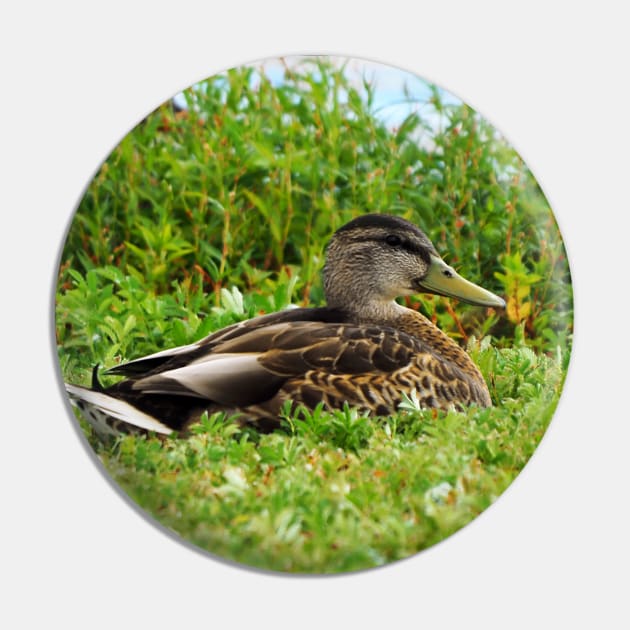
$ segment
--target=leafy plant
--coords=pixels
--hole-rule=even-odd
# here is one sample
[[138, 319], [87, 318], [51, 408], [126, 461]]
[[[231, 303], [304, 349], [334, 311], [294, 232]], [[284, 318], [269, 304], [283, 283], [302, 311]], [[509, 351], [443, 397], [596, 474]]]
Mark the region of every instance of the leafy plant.
[[[506, 321], [464, 306], [455, 310], [442, 299], [420, 297], [416, 300], [443, 329], [463, 339], [490, 333], [509, 344], [515, 324], [526, 319], [525, 336], [538, 348], [551, 353], [558, 343], [570, 344], [566, 322], [571, 320], [570, 278], [562, 241], [545, 199], [522, 160], [490, 125], [465, 105], [446, 105], [438, 89], [394, 130], [375, 115], [374, 88], [367, 80], [362, 86], [352, 83], [343, 70], [321, 58], [287, 66], [282, 81], [274, 83], [262, 72], [248, 66], [213, 77], [184, 92], [188, 109], [174, 112], [170, 102], [160, 107], [128, 134], [102, 165], [79, 206], [64, 249], [60, 282], [63, 287], [78, 279], [70, 271], [85, 273], [93, 267], [113, 266], [141, 280], [159, 294], [169, 293], [173, 282], [193, 282], [220, 304], [222, 288], [238, 286], [241, 290], [266, 295], [280, 278], [292, 279], [291, 298], [302, 304], [323, 303], [320, 279], [324, 246], [334, 230], [350, 219], [364, 212], [386, 212], [402, 215], [424, 228], [444, 257], [464, 275], [495, 292], [512, 290], [498, 274], [526, 275], [530, 294], [512, 301]], [[516, 272], [516, 256], [527, 269]], [[527, 313], [516, 311], [520, 299]]]

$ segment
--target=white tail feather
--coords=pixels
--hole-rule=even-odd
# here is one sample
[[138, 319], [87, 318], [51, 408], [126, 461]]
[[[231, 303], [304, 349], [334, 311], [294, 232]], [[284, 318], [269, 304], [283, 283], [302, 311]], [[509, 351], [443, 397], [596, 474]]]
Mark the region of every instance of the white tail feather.
[[[169, 435], [174, 431], [156, 419], [125, 402], [107, 394], [66, 383], [65, 386], [71, 401], [76, 406], [76, 400], [82, 401], [86, 406], [90, 407], [104, 415], [148, 431]], [[98, 420], [92, 415], [84, 414], [87, 421], [94, 425]], [[104, 426], [94, 426], [97, 431], [103, 431]]]

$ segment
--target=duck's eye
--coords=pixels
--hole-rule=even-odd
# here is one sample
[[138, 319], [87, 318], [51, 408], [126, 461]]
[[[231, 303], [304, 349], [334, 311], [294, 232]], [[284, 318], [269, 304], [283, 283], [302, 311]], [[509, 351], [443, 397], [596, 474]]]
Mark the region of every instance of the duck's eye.
[[402, 240], [399, 236], [394, 234], [390, 234], [385, 238], [385, 242], [389, 245], [395, 247], [393, 246], [398, 246], [402, 244]]

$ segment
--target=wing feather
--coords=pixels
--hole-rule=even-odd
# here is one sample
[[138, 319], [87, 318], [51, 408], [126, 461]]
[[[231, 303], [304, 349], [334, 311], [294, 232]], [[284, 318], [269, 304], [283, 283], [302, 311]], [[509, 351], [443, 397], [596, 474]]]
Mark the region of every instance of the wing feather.
[[[231, 341], [247, 343], [252, 339], [249, 335], [258, 330], [267, 330], [278, 324], [289, 322], [316, 322], [325, 324], [332, 322], [343, 322], [346, 317], [343, 313], [335, 309], [323, 308], [294, 308], [257, 317], [230, 325], [217, 331], [194, 343], [165, 350], [118, 365], [106, 370], [107, 374], [126, 376], [132, 378], [184, 366], [194, 361], [198, 358], [214, 352], [217, 346]], [[269, 348], [264, 348], [258, 343], [259, 351]], [[243, 345], [241, 352], [248, 352]], [[230, 351], [222, 348], [223, 353]]]
[[[407, 367], [422, 348], [422, 342], [400, 331], [339, 322], [340, 316], [327, 314], [314, 321], [301, 319], [313, 313], [314, 309], [300, 309], [301, 313], [281, 312], [236, 324], [193, 344], [154, 354], [115, 368], [110, 372], [129, 375], [129, 379], [120, 384], [120, 392], [131, 391], [138, 395], [164, 395], [210, 401], [219, 405], [242, 407], [259, 404], [274, 397], [280, 389], [293, 379], [301, 379], [308, 373], [325, 372], [331, 375], [388, 374]], [[334, 321], [320, 321], [327, 318]]]
[[165, 394], [197, 397], [225, 405], [249, 405], [273, 396], [285, 379], [265, 369], [259, 361], [259, 355], [248, 353], [210, 354], [203, 360], [198, 360], [188, 365], [138, 379], [133, 382], [132, 389], [143, 394]]

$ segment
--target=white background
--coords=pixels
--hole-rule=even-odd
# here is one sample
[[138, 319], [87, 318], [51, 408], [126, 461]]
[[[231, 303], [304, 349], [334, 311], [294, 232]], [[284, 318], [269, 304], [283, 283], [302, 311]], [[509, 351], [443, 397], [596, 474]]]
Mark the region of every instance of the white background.
[[[629, 554], [628, 530], [630, 414], [628, 410], [628, 291], [629, 135], [628, 20], [621, 2], [412, 2], [234, 2], [230, 4], [179, 2], [110, 2], [8, 2], [0, 17], [2, 84], [0, 89], [2, 330], [2, 430], [0, 435], [1, 619], [3, 628], [200, 628], [399, 628], [629, 628]], [[121, 498], [95, 466], [69, 421], [55, 372], [51, 322], [52, 287], [61, 241], [81, 192], [104, 157], [143, 115], [181, 88], [225, 68], [267, 56], [318, 52], [366, 57], [417, 72], [463, 98], [503, 132], [530, 165], [549, 198], [567, 243], [575, 284], [576, 336], [571, 368], [561, 404], [543, 442], [522, 475], [490, 510], [452, 538], [412, 559], [379, 570], [335, 578], [293, 578], [257, 573], [218, 562], [177, 542], [149, 524]]]

